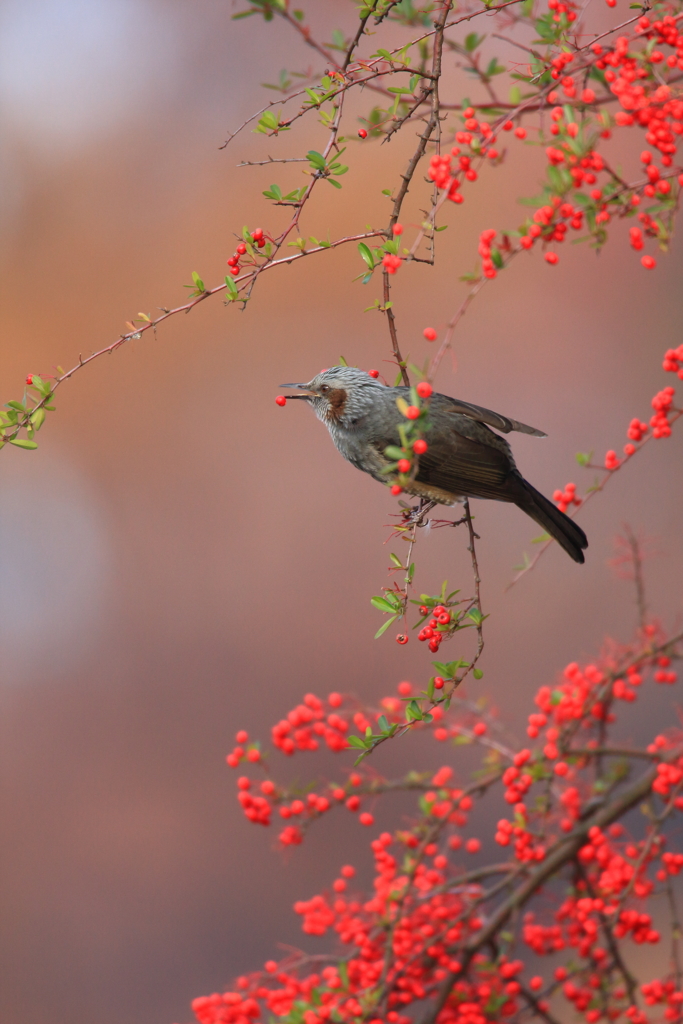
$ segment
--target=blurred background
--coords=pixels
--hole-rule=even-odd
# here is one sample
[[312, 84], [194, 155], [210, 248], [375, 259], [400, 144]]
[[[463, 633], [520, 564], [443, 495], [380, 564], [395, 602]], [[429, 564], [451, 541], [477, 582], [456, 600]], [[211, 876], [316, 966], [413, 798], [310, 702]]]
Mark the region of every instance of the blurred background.
[[[261, 736], [306, 692], [340, 690], [375, 699], [405, 678], [424, 685], [431, 664], [423, 645], [371, 639], [381, 620], [368, 601], [387, 582], [388, 530], [396, 499], [336, 456], [326, 432], [306, 408], [273, 404], [279, 382], [305, 379], [339, 359], [391, 373], [385, 324], [377, 312], [362, 312], [379, 296], [378, 283], [352, 283], [362, 268], [355, 248], [322, 254], [263, 277], [245, 313], [214, 298], [95, 363], [61, 388], [35, 453], [5, 448], [0, 460], [0, 592], [3, 819], [0, 1016], [5, 1024], [169, 1024], [190, 1019], [189, 1002], [294, 945], [322, 950], [328, 943], [304, 940], [291, 904], [324, 888], [350, 858], [367, 879], [369, 835], [346, 810], [333, 815], [288, 857], [274, 849], [275, 833], [246, 824], [234, 797], [235, 778], [223, 761], [240, 727]], [[217, 285], [244, 223], [278, 231], [285, 217], [260, 195], [275, 180], [287, 191], [303, 183], [298, 165], [243, 169], [238, 162], [323, 148], [325, 133], [311, 121], [273, 141], [245, 132], [225, 151], [218, 148], [244, 117], [273, 97], [259, 83], [276, 81], [281, 70], [323, 70], [318, 58], [281, 24], [230, 20], [236, 8], [218, 0], [4, 0], [0, 5], [2, 401], [20, 397], [27, 372], [49, 374], [114, 340], [133, 316], [184, 302], [192, 270]], [[565, 245], [554, 269], [537, 253], [519, 259], [476, 301], [458, 329], [455, 360], [443, 366], [439, 388], [548, 430], [547, 441], [515, 435], [514, 449], [524, 474], [547, 494], [572, 479], [582, 491], [593, 479], [573, 459], [577, 451], [621, 449], [630, 417], [649, 418], [651, 394], [673, 381], [660, 370], [662, 351], [680, 343], [682, 249], [677, 243], [649, 274], [628, 246], [623, 223], [603, 253]], [[629, 640], [635, 621], [633, 593], [607, 566], [622, 521], [652, 538], [647, 577], [651, 610], [669, 626], [681, 619], [681, 432], [649, 446], [581, 516], [591, 542], [584, 568], [554, 548], [515, 589], [503, 590], [538, 530], [519, 510], [491, 502], [475, 505], [488, 641], [477, 686], [521, 735], [532, 696], [570, 660], [594, 657], [608, 635]], [[429, 352], [421, 329], [444, 324], [465, 294], [459, 276], [473, 268], [480, 230], [517, 226], [524, 214], [516, 197], [536, 194], [542, 155], [513, 140], [505, 169], [486, 169], [461, 208], [449, 209], [436, 269], [414, 265], [395, 278], [394, 300], [403, 350], [420, 363]], [[350, 111], [349, 172], [339, 193], [321, 183], [304, 217], [304, 232], [330, 238], [387, 222], [386, 198], [415, 143], [413, 129], [384, 147], [354, 140], [358, 109]], [[434, 530], [417, 545], [417, 592], [471, 585], [464, 535]], [[447, 757], [466, 775], [470, 759], [414, 736], [383, 750], [375, 763], [382, 772], [437, 766]], [[646, 740], [669, 713], [672, 691], [653, 688], [627, 726], [628, 739]], [[355, 15], [351, 2], [316, 0], [309, 23], [349, 31]], [[275, 767], [286, 775], [342, 777], [351, 760], [319, 757]], [[642, 139], [632, 135], [613, 154], [634, 176]], [[413, 806], [397, 797], [378, 812], [378, 826], [395, 825]], [[409, 238], [426, 194], [416, 182], [403, 218]]]

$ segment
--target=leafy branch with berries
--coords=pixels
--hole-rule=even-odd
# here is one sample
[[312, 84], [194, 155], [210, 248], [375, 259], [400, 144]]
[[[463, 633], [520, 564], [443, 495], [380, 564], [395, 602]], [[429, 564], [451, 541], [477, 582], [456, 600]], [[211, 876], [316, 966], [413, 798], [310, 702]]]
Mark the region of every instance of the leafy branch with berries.
[[[465, 495], [462, 516], [451, 521], [427, 518], [439, 497], [401, 504], [391, 535], [406, 546], [391, 556], [390, 572], [403, 574], [370, 601], [385, 618], [375, 636], [404, 620], [397, 641], [404, 648], [412, 630], [433, 656], [444, 642], [472, 639], [455, 658], [432, 661], [419, 684], [403, 680], [375, 705], [352, 694], [310, 693], [271, 729], [270, 747], [240, 729], [226, 763], [238, 770], [238, 800], [248, 821], [265, 827], [280, 818], [279, 846], [301, 846], [310, 828], [332, 813], [346, 814], [349, 827], [374, 828], [374, 804], [391, 791], [416, 795], [412, 819], [371, 838], [375, 883], [370, 895], [354, 885], [355, 865], [340, 865], [327, 890], [293, 904], [306, 935], [336, 937], [328, 955], [290, 954], [191, 1004], [198, 1024], [385, 1024], [516, 1024], [531, 1020], [557, 1024], [571, 1012], [590, 1024], [622, 1020], [637, 1024], [683, 1021], [683, 958], [675, 879], [683, 867], [683, 854], [673, 849], [683, 804], [683, 729], [671, 713], [642, 748], [622, 738], [636, 727], [637, 702], [656, 687], [676, 685], [683, 633], [646, 610], [641, 544], [630, 534], [625, 550], [637, 591], [638, 619], [631, 636], [613, 640], [590, 662], [573, 661], [537, 690], [523, 742], [511, 734], [488, 702], [468, 696], [463, 685], [481, 680], [485, 619], [472, 511]], [[683, 182], [678, 146], [683, 132], [683, 9], [680, 0], [630, 5], [607, 30], [596, 29], [589, 6], [570, 0], [437, 0], [360, 0], [351, 33], [326, 25], [325, 37], [315, 37], [304, 12], [285, 0], [245, 0], [234, 18], [260, 18], [288, 52], [292, 34], [316, 54], [314, 71], [284, 71], [271, 88], [278, 94], [232, 131], [224, 149], [249, 129], [263, 146], [262, 158], [239, 166], [278, 166], [278, 180], [263, 187], [263, 227], [234, 223], [225, 268], [190, 272], [186, 301], [125, 321], [126, 333], [52, 374], [28, 372], [23, 394], [0, 411], [0, 443], [31, 451], [58, 389], [92, 362], [134, 340], [154, 338], [166, 321], [220, 295], [229, 316], [255, 299], [262, 274], [347, 246], [357, 258], [358, 308], [382, 314], [392, 381], [407, 390], [395, 403], [395, 443], [382, 445], [380, 477], [395, 497], [412, 493], [430, 449], [438, 373], [462, 319], [478, 296], [515, 262], [529, 273], [562, 273], [561, 247], [571, 239], [597, 250], [621, 240], [650, 272], [671, 243]], [[538, 195], [521, 197], [529, 214], [502, 227], [481, 226], [477, 250], [460, 270], [461, 294], [447, 322], [426, 328], [410, 345], [427, 345], [422, 366], [410, 361], [398, 332], [397, 299], [411, 292], [412, 265], [439, 261], [439, 233], [456, 226], [463, 202], [484, 209], [514, 146], [538, 149], [544, 179]], [[554, 493], [555, 508], [573, 520], [647, 444], [670, 437], [683, 412], [670, 385], [653, 396], [650, 420], [630, 419], [622, 455], [610, 448], [602, 461], [580, 452], [576, 460], [593, 480], [584, 489], [571, 481]], [[416, 593], [415, 547], [425, 526], [465, 529], [472, 567], [473, 587]], [[369, 146], [379, 147], [386, 181], [372, 225], [350, 222], [338, 238], [328, 232], [330, 200], [367, 167]], [[417, 735], [429, 736], [445, 752], [438, 772], [411, 769], [387, 779], [377, 770], [377, 747], [400, 740], [405, 753]], [[307, 784], [282, 779], [276, 761], [323, 749], [340, 757], [335, 779], [321, 775]], [[498, 799], [509, 808], [491, 831], [501, 858], [486, 864], [470, 824], [472, 809]], [[399, 167], [389, 143], [399, 132], [417, 140]], [[683, 345], [664, 354], [663, 371], [683, 378]], [[318, 148], [296, 147], [297, 129], [303, 121], [315, 124]], [[536, 555], [519, 566], [513, 583], [532, 569], [553, 540], [544, 532]], [[471, 776], [458, 754], [464, 745], [481, 753], [480, 767]], [[637, 956], [642, 945], [659, 950], [651, 960]], [[377, 383], [379, 370], [368, 370], [362, 381]], [[541, 433], [516, 423], [500, 429]], [[420, 218], [412, 224], [408, 194]]]

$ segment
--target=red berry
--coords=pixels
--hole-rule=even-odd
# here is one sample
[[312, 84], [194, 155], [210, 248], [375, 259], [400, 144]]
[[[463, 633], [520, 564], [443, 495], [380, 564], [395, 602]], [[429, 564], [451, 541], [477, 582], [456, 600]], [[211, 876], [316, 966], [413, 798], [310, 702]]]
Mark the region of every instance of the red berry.
[[393, 234], [398, 236], [402, 234], [404, 230], [403, 225], [397, 223], [393, 225]]
[[249, 738], [248, 734], [245, 730], [241, 730], [237, 732], [235, 739], [237, 743], [241, 745], [247, 742]]
[[30, 386], [33, 382], [33, 376], [34, 375], [30, 374], [26, 377], [26, 384]]
[[238, 256], [234, 255], [227, 260], [227, 264], [232, 267], [236, 266], [239, 260]]
[[239, 267], [235, 266], [234, 266], [230, 268], [230, 273], [233, 277], [239, 275], [240, 269], [239, 271]]
[[425, 328], [423, 332], [423, 336], [430, 342], [436, 340], [437, 336], [437, 332], [432, 328]]
[[420, 415], [420, 410], [418, 407], [410, 405], [406, 410], [405, 414], [406, 418], [412, 420], [416, 420]]
[[404, 458], [399, 460], [397, 466], [399, 473], [406, 473], [410, 472], [411, 464], [410, 460]]
[[648, 255], [644, 255], [641, 259], [641, 264], [647, 269], [654, 269], [656, 266], [656, 261], [653, 256]]
[[241, 255], [243, 255], [247, 252], [247, 248], [245, 243], [243, 242], [238, 244], [236, 248], [236, 252]]
[[401, 644], [402, 645], [408, 643], [409, 637], [405, 634], [398, 634], [396, 638], [397, 643]]
[[414, 452], [419, 455], [424, 454], [428, 449], [427, 442], [423, 439], [419, 439], [414, 442], [413, 447]]
[[470, 838], [465, 844], [465, 848], [467, 852], [472, 854], [476, 853], [480, 850], [481, 844], [480, 840], [476, 838]]
[[416, 390], [418, 394], [421, 398], [429, 398], [433, 392], [432, 386], [426, 381], [423, 381], [417, 384]]
[[285, 407], [287, 401], [286, 397], [282, 395], [278, 395], [275, 399], [276, 404], [281, 407]]
[[439, 689], [443, 688], [444, 684], [444, 679], [437, 675], [434, 679], [434, 688]]
[[263, 229], [257, 227], [252, 233], [252, 237], [254, 241], [258, 242], [263, 239]]
[[368, 134], [367, 130], [366, 130], [362, 128], [358, 130], [358, 135], [361, 139], [365, 139], [366, 138]]
[[363, 825], [368, 827], [374, 825], [374, 819], [371, 813], [365, 812], [359, 815], [359, 822]]
[[549, 264], [554, 265], [559, 262], [559, 256], [554, 252], [550, 251], [545, 254], [544, 258]]
[[372, 369], [368, 371], [368, 375], [376, 380], [379, 376], [379, 371], [375, 369]]
[[402, 493], [402, 487], [398, 484], [393, 484], [390, 489], [392, 495], [397, 496]]
[[514, 133], [517, 138], [521, 139], [525, 139], [527, 134], [525, 128], [521, 126], [516, 128]]

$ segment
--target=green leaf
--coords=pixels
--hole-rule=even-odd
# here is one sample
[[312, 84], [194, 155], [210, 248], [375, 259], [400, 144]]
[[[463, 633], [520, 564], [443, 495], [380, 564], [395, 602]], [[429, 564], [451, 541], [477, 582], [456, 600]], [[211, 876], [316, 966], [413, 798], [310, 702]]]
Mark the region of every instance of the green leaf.
[[13, 400], [6, 403], [7, 407], [14, 409], [22, 413], [26, 411], [26, 407], [23, 403]]
[[313, 167], [318, 170], [325, 170], [326, 166], [325, 158], [319, 152], [311, 150], [306, 154], [307, 158]]
[[389, 732], [390, 726], [386, 716], [382, 714], [379, 717], [377, 721], [377, 725], [383, 733]]
[[370, 270], [374, 270], [375, 264], [373, 254], [367, 244], [360, 242], [358, 245], [358, 249], [362, 258]]
[[473, 670], [473, 675], [475, 679], [481, 679], [483, 676], [483, 672], [481, 669], [475, 668]]
[[38, 446], [36, 442], [19, 438], [10, 438], [9, 443], [21, 448], [28, 450], [35, 450]]
[[338, 189], [341, 189], [342, 187], [341, 183], [338, 182], [329, 177], [325, 179], [329, 184]]
[[279, 201], [283, 199], [281, 188], [276, 184], [272, 184], [269, 190], [267, 190], [262, 193], [266, 198], [270, 198], [274, 200]]
[[489, 78], [495, 76], [504, 72], [507, 70], [504, 66], [498, 63], [497, 58], [494, 57], [489, 63], [486, 70], [485, 75]]
[[502, 269], [504, 266], [504, 262], [503, 257], [501, 253], [497, 248], [493, 247], [491, 250], [491, 259], [494, 264], [498, 269]]
[[198, 291], [202, 292], [206, 291], [204, 283], [199, 274], [195, 270], [192, 273], [192, 279], [195, 287]]
[[236, 301], [238, 298], [238, 290], [234, 280], [231, 275], [226, 275], [225, 280], [227, 293], [230, 301]]
[[467, 618], [470, 618], [476, 625], [480, 625], [483, 621], [485, 617], [478, 608], [472, 608], [467, 614]]
[[376, 608], [381, 611], [393, 614], [397, 612], [397, 606], [384, 598], [377, 596], [371, 598], [371, 604]]
[[406, 705], [405, 712], [406, 721], [421, 721], [423, 718], [423, 714], [417, 702], [413, 699]]
[[484, 40], [486, 36], [480, 36], [475, 32], [474, 32], [467, 35], [465, 39], [465, 48], [467, 52], [473, 52]]
[[402, 562], [400, 558], [394, 553], [390, 553], [390, 559], [395, 567], [403, 569], [404, 567]]
[[39, 391], [43, 395], [49, 395], [51, 392], [51, 388], [50, 384], [37, 375], [32, 375], [32, 387]]
[[578, 452], [575, 457], [577, 462], [580, 466], [587, 466], [590, 462], [593, 456], [593, 452], [587, 453]]
[[45, 412], [42, 407], [38, 409], [31, 415], [30, 420], [32, 426], [36, 431], [40, 429], [45, 418]]
[[375, 635], [373, 639], [378, 639], [399, 616], [395, 614], [386, 621], [380, 628]]
[[349, 745], [356, 748], [365, 749], [366, 747], [366, 743], [362, 738], [355, 735], [350, 735], [346, 737]]
[[389, 458], [395, 461], [403, 458], [405, 454], [402, 449], [398, 447], [393, 445], [389, 445], [384, 450], [384, 454]]

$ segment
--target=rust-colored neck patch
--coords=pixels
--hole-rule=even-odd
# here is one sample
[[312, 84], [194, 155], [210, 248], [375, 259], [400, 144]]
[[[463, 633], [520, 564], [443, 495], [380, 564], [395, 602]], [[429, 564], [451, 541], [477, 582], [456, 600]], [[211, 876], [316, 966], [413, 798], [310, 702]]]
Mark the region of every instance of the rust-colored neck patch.
[[332, 420], [339, 420], [342, 418], [347, 399], [347, 392], [343, 389], [337, 388], [331, 390], [326, 397], [329, 404], [329, 415]]

